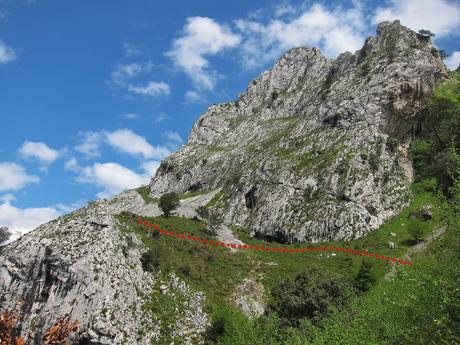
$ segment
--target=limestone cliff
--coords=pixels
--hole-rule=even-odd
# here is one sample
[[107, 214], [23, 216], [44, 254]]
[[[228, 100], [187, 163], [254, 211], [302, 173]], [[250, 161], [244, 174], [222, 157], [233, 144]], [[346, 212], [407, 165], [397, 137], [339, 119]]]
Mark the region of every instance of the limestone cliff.
[[211, 106], [194, 125], [186, 145], [163, 161], [150, 185], [151, 196], [157, 196], [171, 191], [182, 192], [223, 188], [212, 204], [224, 217], [226, 223], [248, 229], [253, 236], [285, 242], [349, 239], [361, 236], [395, 215], [410, 198], [411, 167], [406, 155], [406, 146], [417, 124], [417, 116], [423, 108], [425, 98], [431, 95], [435, 84], [447, 76], [447, 70], [429, 37], [422, 36], [396, 22], [382, 22], [377, 29], [377, 36], [368, 38], [362, 49], [354, 53], [345, 52], [333, 60], [326, 58], [317, 48], [304, 47], [291, 49], [271, 68], [252, 81], [245, 92], [232, 102]]
[[[212, 106], [194, 125], [187, 144], [163, 161], [149, 187], [151, 196], [158, 196], [166, 192], [214, 191], [201, 199], [223, 216], [225, 223], [242, 227], [253, 235], [282, 242], [317, 241], [358, 237], [372, 230], [397, 213], [409, 201], [410, 164], [405, 150], [413, 132], [417, 130], [418, 114], [423, 110], [425, 98], [431, 94], [436, 83], [447, 77], [447, 71], [429, 37], [422, 36], [395, 22], [379, 24], [376, 37], [368, 38], [363, 48], [354, 54], [344, 52], [335, 61], [324, 57], [318, 49], [306, 47], [291, 49], [270, 69], [251, 82], [246, 91], [233, 102]], [[109, 201], [102, 200], [42, 226], [0, 250], [0, 310], [9, 309], [19, 302], [22, 321], [18, 328], [24, 336], [31, 330], [31, 344], [41, 344], [41, 335], [60, 315], [69, 314], [72, 320], [80, 320], [79, 332], [75, 334], [72, 343], [93, 345], [166, 343], [201, 344], [209, 319], [203, 308], [206, 296], [186, 284], [177, 275], [144, 271], [140, 257], [146, 249], [137, 233], [125, 231], [114, 216], [124, 211], [153, 216], [158, 214], [156, 205], [146, 205], [139, 194], [130, 190]], [[234, 292], [241, 305], [259, 304], [258, 296], [243, 296], [241, 290], [261, 290], [257, 282], [245, 280], [240, 290]], [[149, 309], [160, 305], [170, 302], [167, 320], [160, 318], [158, 313], [145, 313]], [[189, 207], [181, 214], [189, 217], [198, 205], [196, 198], [186, 203]], [[259, 306], [254, 314], [261, 314]]]

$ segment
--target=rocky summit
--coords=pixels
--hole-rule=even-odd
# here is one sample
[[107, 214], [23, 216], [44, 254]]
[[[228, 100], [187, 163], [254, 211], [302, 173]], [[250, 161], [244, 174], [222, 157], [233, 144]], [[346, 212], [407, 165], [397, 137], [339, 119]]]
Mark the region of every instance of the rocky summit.
[[398, 212], [410, 199], [409, 185], [412, 177], [411, 166], [407, 156], [407, 145], [418, 126], [418, 115], [424, 110], [424, 99], [432, 94], [435, 84], [447, 77], [447, 70], [429, 37], [421, 35], [396, 22], [382, 22], [377, 28], [377, 36], [368, 38], [362, 49], [354, 53], [344, 52], [334, 60], [326, 58], [317, 48], [305, 47], [291, 49], [271, 68], [252, 81], [245, 92], [232, 102], [211, 106], [194, 125], [186, 145], [164, 160], [150, 184], [151, 196], [156, 197], [166, 192], [208, 191], [221, 188], [212, 205], [226, 223], [248, 229], [253, 237], [288, 243], [307, 241], [346, 240], [359, 237], [376, 228]]
[[[448, 76], [447, 70], [429, 37], [413, 32], [396, 21], [379, 24], [376, 36], [367, 39], [362, 49], [354, 53], [345, 52], [334, 60], [326, 58], [317, 48], [303, 47], [288, 50], [273, 67], [256, 78], [235, 101], [212, 106], [196, 122], [185, 145], [164, 160], [150, 184], [147, 198], [156, 198], [167, 192], [201, 195], [184, 203], [183, 216], [191, 219], [197, 206], [205, 206], [219, 215], [231, 239], [230, 226], [245, 229], [252, 237], [284, 243], [347, 240], [360, 237], [378, 227], [409, 202], [412, 171], [407, 155], [407, 148], [412, 136], [420, 130], [419, 116], [424, 110], [424, 100], [432, 94], [434, 86]], [[42, 335], [55, 321], [60, 314], [80, 322], [79, 331], [70, 336], [74, 344], [203, 344], [204, 334], [210, 323], [210, 316], [205, 312], [205, 294], [173, 272], [149, 271], [143, 268], [142, 257], [146, 250], [140, 233], [127, 232], [118, 215], [158, 216], [158, 207], [146, 204], [137, 191], [127, 191], [110, 200], [100, 200], [42, 226], [0, 250], [0, 303], [4, 309], [17, 307], [23, 317], [18, 329], [25, 338], [30, 331], [29, 343], [42, 344]], [[233, 294], [249, 315], [262, 315], [264, 301], [258, 302], [264, 288], [258, 283], [246, 278]], [[189, 266], [181, 266], [182, 275], [194, 275]], [[210, 285], [220, 271], [204, 279]], [[216, 280], [214, 287], [227, 287]], [[268, 262], [265, 266], [276, 267], [277, 263]], [[196, 279], [204, 285], [202, 274]], [[210, 254], [207, 261], [218, 260]]]

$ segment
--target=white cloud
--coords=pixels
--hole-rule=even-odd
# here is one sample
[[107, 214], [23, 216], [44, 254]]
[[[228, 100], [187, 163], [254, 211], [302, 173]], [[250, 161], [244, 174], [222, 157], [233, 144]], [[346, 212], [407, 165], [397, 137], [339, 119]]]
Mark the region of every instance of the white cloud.
[[166, 131], [164, 134], [165, 137], [169, 140], [175, 143], [179, 143], [179, 144], [183, 142], [183, 140], [181, 136], [177, 132], [173, 131]]
[[76, 159], [73, 157], [72, 157], [65, 163], [64, 168], [66, 170], [74, 171], [78, 168], [78, 164]]
[[128, 82], [134, 78], [142, 73], [148, 73], [153, 69], [153, 64], [149, 61], [145, 62], [136, 62], [125, 64], [119, 63], [116, 67], [114, 71], [110, 75], [111, 79], [111, 83], [118, 86], [124, 87], [128, 86]]
[[379, 7], [375, 12], [373, 19], [374, 24], [385, 20], [392, 21], [396, 19], [400, 19], [402, 24], [407, 26], [415, 30], [427, 29], [433, 32], [438, 36], [442, 37], [459, 31], [460, 25], [460, 3], [450, 2], [443, 0], [432, 0], [428, 1], [412, 0], [390, 0], [387, 7]]
[[80, 144], [75, 147], [75, 150], [83, 154], [88, 158], [94, 158], [100, 156], [100, 152], [99, 148], [102, 137], [100, 133], [96, 132], [87, 131], [85, 132], [80, 132], [79, 135], [82, 139]]
[[87, 202], [83, 200], [79, 200], [79, 201], [73, 203], [69, 205], [65, 204], [59, 203], [55, 205], [56, 208], [64, 213], [69, 213], [84, 206]]
[[170, 86], [164, 82], [162, 81], [160, 82], [150, 81], [144, 86], [135, 86], [131, 85], [128, 87], [128, 91], [132, 93], [137, 94], [154, 97], [159, 96], [163, 94], [165, 95], [169, 95], [170, 93]]
[[9, 200], [0, 205], [0, 226], [6, 226], [12, 231], [12, 237], [10, 241], [14, 240], [26, 233], [47, 222], [60, 216], [63, 213], [52, 207], [30, 208], [21, 209], [11, 205]]
[[6, 45], [4, 42], [0, 41], [0, 63], [7, 63], [16, 59], [17, 57], [17, 55], [14, 49]]
[[360, 3], [355, 3], [354, 7], [347, 9], [337, 8], [330, 10], [319, 4], [315, 4], [304, 10], [298, 15], [293, 17], [291, 12], [287, 10], [280, 14], [290, 14], [287, 18], [279, 18], [270, 20], [266, 23], [253, 20], [238, 20], [234, 23], [243, 37], [242, 49], [243, 65], [247, 68], [258, 67], [276, 58], [290, 48], [307, 45], [318, 46], [324, 49], [325, 54], [334, 57], [340, 53], [346, 51], [354, 52], [361, 47], [364, 41], [365, 21]]
[[157, 159], [161, 159], [165, 157], [170, 154], [170, 150], [163, 146], [153, 146], [143, 137], [135, 133], [128, 129], [122, 129], [112, 132], [105, 132], [105, 136], [109, 144], [123, 152], [128, 153], [134, 155], [142, 155], [146, 159], [156, 158]]
[[0, 200], [3, 201], [12, 201], [16, 200], [15, 196], [13, 194], [9, 193], [6, 194], [0, 197]]
[[128, 57], [142, 56], [143, 54], [143, 48], [135, 44], [128, 42], [124, 42], [123, 45], [123, 47], [125, 51], [125, 55]]
[[82, 167], [77, 180], [82, 183], [91, 183], [103, 188], [103, 191], [97, 194], [98, 197], [103, 198], [108, 198], [121, 191], [138, 187], [149, 182], [151, 176], [150, 174], [154, 167], [153, 162], [147, 162], [143, 163], [144, 174], [139, 174], [117, 163], [110, 162], [108, 163], [96, 163], [92, 166]]
[[217, 73], [209, 68], [209, 62], [206, 57], [207, 56], [216, 54], [227, 48], [235, 48], [240, 42], [240, 37], [232, 32], [227, 26], [218, 23], [212, 19], [207, 17], [189, 17], [183, 31], [183, 36], [175, 40], [172, 50], [166, 54], [172, 58], [176, 66], [184, 71], [198, 87], [208, 90], [213, 89], [219, 77]]
[[451, 70], [455, 70], [459, 67], [460, 61], [460, 51], [454, 51], [445, 61], [446, 66]]
[[199, 93], [195, 91], [190, 90], [186, 92], [185, 97], [186, 101], [190, 103], [199, 103], [204, 101], [204, 99]]
[[34, 158], [45, 164], [51, 163], [57, 159], [60, 155], [59, 151], [55, 150], [51, 148], [46, 144], [42, 142], [35, 142], [25, 141], [19, 151], [22, 157], [29, 158]]
[[162, 113], [159, 114], [159, 115], [155, 117], [154, 122], [158, 123], [163, 122], [172, 118], [166, 114]]
[[0, 164], [0, 191], [9, 190], [17, 190], [31, 183], [39, 183], [39, 177], [35, 175], [28, 175], [24, 168], [18, 164], [5, 162]]
[[134, 119], [139, 118], [139, 115], [135, 113], [129, 112], [124, 112], [126, 113], [122, 113], [122, 117], [125, 119]]
[[145, 172], [146, 175], [150, 178], [154, 175], [159, 167], [161, 162], [157, 161], [149, 161], [142, 163], [142, 167]]

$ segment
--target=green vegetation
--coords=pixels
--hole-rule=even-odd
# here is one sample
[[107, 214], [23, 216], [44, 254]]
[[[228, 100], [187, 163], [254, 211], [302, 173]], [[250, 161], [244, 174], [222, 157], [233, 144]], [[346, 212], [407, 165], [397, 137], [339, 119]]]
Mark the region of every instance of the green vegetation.
[[144, 200], [144, 202], [148, 204], [151, 203], [158, 203], [159, 199], [157, 198], [153, 198], [149, 196], [150, 191], [148, 186], [144, 186], [136, 189], [136, 190], [139, 194]]
[[163, 212], [165, 217], [169, 217], [173, 210], [174, 211], [180, 204], [180, 202], [179, 197], [177, 193], [171, 192], [172, 193], [167, 193], [161, 196], [159, 200], [158, 206]]
[[[374, 258], [324, 251], [313, 253], [294, 253], [240, 250], [234, 253], [225, 248], [205, 245], [205, 251], [200, 244], [163, 235], [153, 238], [144, 232], [144, 227], [132, 221], [137, 215], [125, 213], [118, 216], [121, 231], [136, 233], [147, 249], [141, 259], [144, 270], [164, 273], [175, 272], [191, 286], [205, 292], [208, 311], [212, 317], [211, 324], [206, 335], [206, 343], [219, 345], [242, 344], [306, 345], [311, 344], [372, 344], [376, 345], [417, 344], [456, 344], [460, 343], [460, 205], [460, 73], [453, 73], [452, 78], [439, 86], [429, 103], [427, 111], [420, 119], [422, 127], [419, 137], [413, 141], [409, 150], [415, 171], [415, 181], [412, 186], [413, 200], [398, 215], [375, 231], [361, 238], [346, 242], [321, 243], [322, 247], [336, 246], [382, 254], [388, 257], [403, 258], [411, 247], [439, 229], [446, 227], [445, 234], [427, 246], [423, 251], [412, 253], [413, 267], [395, 266]], [[228, 302], [235, 288], [248, 276], [263, 282], [267, 305], [266, 312], [259, 318], [249, 319]], [[189, 233], [194, 236], [215, 240], [212, 234], [202, 222], [178, 217], [156, 217], [148, 220], [164, 229]], [[290, 157], [305, 144], [293, 145], [274, 135], [261, 149], [273, 152], [282, 159]], [[166, 320], [170, 318], [177, 303], [157, 295], [145, 309]], [[288, 251], [309, 247], [309, 244], [282, 245], [252, 238], [245, 229], [233, 227], [235, 235], [248, 245], [285, 247]], [[333, 156], [339, 154], [341, 137], [337, 135], [329, 149], [314, 146], [312, 152]], [[227, 192], [220, 191], [206, 207], [211, 209], [225, 206]], [[320, 164], [311, 156], [299, 157], [299, 168]], [[370, 151], [365, 157], [371, 169], [377, 170], [381, 162]], [[393, 152], [398, 146], [396, 142], [389, 140], [379, 145]], [[428, 217], [420, 217], [425, 209], [431, 211]], [[397, 246], [393, 249], [389, 248], [389, 241]], [[212, 223], [212, 214], [208, 214], [207, 218]], [[386, 275], [390, 270], [395, 275]]]
[[203, 220], [208, 218], [209, 216], [209, 209], [204, 206], [199, 206], [196, 210], [197, 215]]
[[[130, 213], [123, 213], [117, 216], [118, 228], [124, 233], [136, 233], [151, 254], [146, 254], [144, 259], [153, 260], [150, 266], [147, 260], [144, 264], [146, 268], [160, 271], [164, 274], [174, 272], [196, 289], [206, 292], [208, 307], [213, 308], [218, 305], [231, 293], [237, 284], [247, 277], [254, 264], [252, 257], [233, 253], [226, 247], [205, 245], [185, 239], [162, 235], [157, 231], [153, 230], [157, 238], [152, 238], [145, 230], [145, 226], [136, 222], [137, 216]], [[202, 221], [173, 216], [167, 217], [144, 218], [164, 230], [176, 232], [198, 238], [215, 239]]]

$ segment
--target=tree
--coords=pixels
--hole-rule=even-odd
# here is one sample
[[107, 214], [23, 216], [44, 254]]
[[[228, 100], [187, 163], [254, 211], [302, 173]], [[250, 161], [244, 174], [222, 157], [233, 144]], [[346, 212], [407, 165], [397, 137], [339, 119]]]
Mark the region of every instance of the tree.
[[449, 55], [444, 49], [440, 49], [438, 52], [440, 57], [441, 57], [442, 60], [444, 60], [449, 57]]
[[7, 227], [0, 227], [0, 245], [4, 243], [10, 239], [11, 235], [11, 233]]
[[199, 206], [196, 210], [197, 215], [203, 220], [209, 217], [209, 213], [208, 209], [204, 206]]
[[173, 193], [168, 193], [161, 196], [158, 204], [160, 208], [163, 212], [165, 217], [169, 217], [173, 210], [175, 210], [180, 204], [179, 195], [178, 197], [177, 193], [171, 192]]
[[209, 213], [209, 221], [208, 228], [212, 234], [216, 234], [217, 230], [221, 225], [223, 221], [222, 218], [219, 213], [215, 210]]
[[436, 35], [429, 30], [423, 29], [422, 29], [418, 31], [419, 34], [423, 36], [432, 37], [433, 37]]
[[359, 290], [363, 292], [367, 291], [374, 285], [376, 281], [375, 277], [371, 274], [372, 267], [371, 263], [369, 261], [363, 260], [361, 264], [360, 268], [355, 278], [354, 279], [354, 286]]

